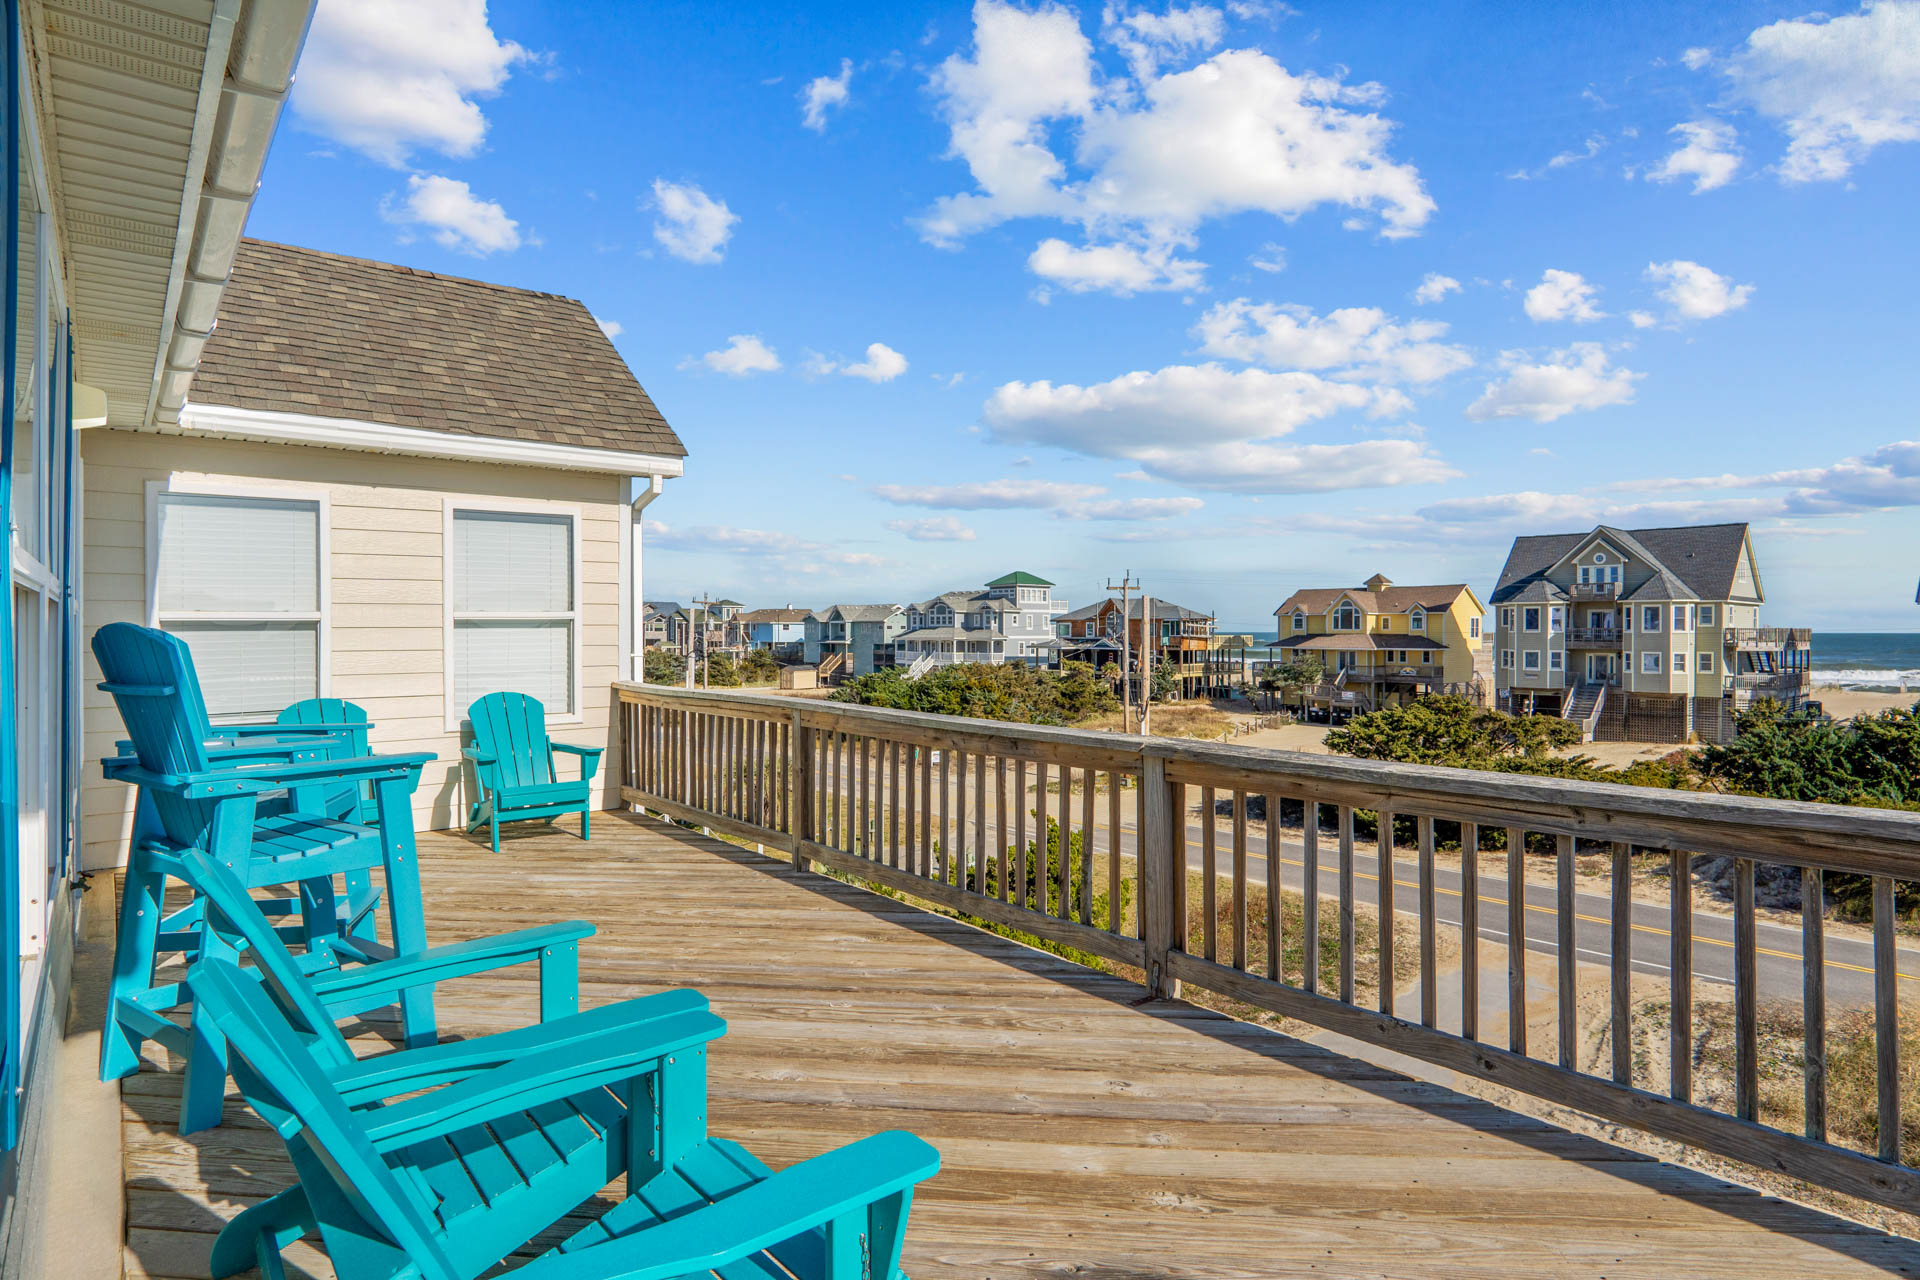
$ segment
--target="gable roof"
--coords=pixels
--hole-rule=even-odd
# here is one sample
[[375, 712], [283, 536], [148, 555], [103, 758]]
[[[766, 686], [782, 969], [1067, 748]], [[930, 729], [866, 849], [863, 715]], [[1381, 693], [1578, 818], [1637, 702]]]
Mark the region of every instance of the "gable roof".
[[[1153, 618], [1157, 620], [1211, 620], [1211, 615], [1155, 597], [1153, 601]], [[1109, 597], [1089, 605], [1055, 616], [1054, 621], [1079, 621], [1099, 617], [1110, 608], [1117, 612], [1121, 602]], [[1128, 599], [1126, 616], [1130, 621], [1139, 619], [1142, 611], [1142, 601], [1138, 596]]]
[[1492, 603], [1508, 603], [1531, 581], [1540, 579], [1570, 552], [1598, 533], [1628, 555], [1639, 559], [1654, 569], [1660, 584], [1653, 591], [1679, 592], [1665, 598], [1723, 600], [1733, 596], [1733, 583], [1748, 536], [1749, 525], [1740, 523], [1626, 530], [1604, 525], [1580, 532], [1517, 537], [1492, 595]]
[[644, 608], [650, 615], [668, 616], [683, 612], [683, 606], [676, 601], [656, 600], [643, 601]]
[[883, 621], [903, 611], [899, 604], [836, 604], [816, 613], [816, 617], [825, 620], [832, 614], [837, 612], [844, 622], [870, 622]]
[[734, 621], [747, 624], [764, 623], [790, 624], [804, 622], [809, 615], [809, 611], [796, 608], [763, 608], [738, 614]]
[[1055, 584], [1024, 571], [1015, 571], [986, 583], [987, 587], [1024, 586], [1053, 587]]
[[1371, 591], [1364, 588], [1329, 588], [1296, 590], [1275, 611], [1276, 616], [1300, 610], [1309, 613], [1327, 612], [1342, 596], [1351, 598], [1360, 608], [1369, 613], [1401, 613], [1410, 611], [1416, 605], [1427, 610], [1447, 610], [1469, 587], [1465, 584], [1434, 584], [1430, 585], [1392, 586], [1379, 591]]
[[687, 451], [583, 304], [574, 299], [249, 238], [241, 244], [191, 391], [194, 403], [363, 421], [432, 431], [678, 457]]

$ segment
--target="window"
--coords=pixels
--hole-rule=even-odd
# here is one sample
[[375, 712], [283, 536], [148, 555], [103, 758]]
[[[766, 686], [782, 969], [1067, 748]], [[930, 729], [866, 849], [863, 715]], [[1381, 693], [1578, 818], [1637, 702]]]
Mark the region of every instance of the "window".
[[1334, 630], [1357, 630], [1361, 628], [1361, 615], [1356, 606], [1349, 602], [1343, 604], [1334, 611], [1332, 625]]
[[1647, 651], [1642, 653], [1642, 669], [1645, 674], [1659, 674], [1661, 670], [1661, 654], [1656, 651]]
[[1711, 604], [1700, 604], [1697, 611], [1697, 625], [1702, 628], [1709, 628], [1716, 625], [1716, 607]]
[[576, 587], [575, 521], [573, 515], [535, 511], [451, 510], [448, 522], [447, 568], [449, 609], [447, 721], [458, 724], [473, 701], [491, 692], [510, 691], [532, 695], [553, 715], [574, 715], [579, 710], [575, 692], [578, 607]]
[[1535, 632], [1540, 631], [1540, 618], [1541, 612], [1538, 607], [1527, 607], [1522, 610], [1522, 631]]
[[1630, 606], [1624, 608], [1622, 612], [1623, 630], [1630, 633], [1634, 628], [1634, 611]]
[[1660, 631], [1662, 610], [1658, 605], [1643, 606], [1642, 615], [1642, 631], [1650, 633]]
[[1563, 609], [1559, 606], [1554, 606], [1550, 609], [1549, 618], [1550, 631], [1556, 635], [1563, 630]]
[[1500, 612], [1499, 624], [1502, 628], [1511, 629], [1514, 624], [1514, 610], [1510, 608], [1503, 608]]
[[1700, 674], [1714, 674], [1714, 657], [1711, 651], [1703, 650], [1698, 653], [1696, 668]]
[[1425, 632], [1425, 614], [1417, 610], [1409, 614], [1409, 630], [1415, 632]]
[[1563, 670], [1563, 662], [1564, 656], [1562, 651], [1558, 650], [1553, 650], [1549, 652], [1549, 669], [1553, 671], [1559, 671]]
[[1510, 649], [1503, 649], [1501, 652], [1501, 668], [1511, 670], [1514, 665], [1514, 650]]
[[1527, 672], [1538, 672], [1540, 668], [1540, 652], [1536, 650], [1529, 650], [1523, 652], [1523, 670]]
[[167, 492], [155, 487], [150, 512], [154, 561], [153, 624], [186, 641], [192, 653], [209, 714], [218, 719], [269, 719], [293, 702], [322, 695], [323, 648], [322, 500], [208, 493]]
[[1687, 656], [1685, 652], [1675, 652], [1672, 656], [1672, 670], [1677, 674], [1684, 673], [1686, 669]]
[[1291, 619], [1292, 629], [1295, 633], [1306, 631], [1307, 621], [1304, 612], [1296, 610]]
[[1591, 583], [1592, 570], [1590, 566], [1583, 565], [1579, 567], [1579, 582], [1584, 585]]
[[1675, 604], [1672, 610], [1672, 630], [1677, 633], [1684, 632], [1688, 629], [1687, 625], [1688, 617], [1688, 605]]
[[1473, 639], [1480, 639], [1482, 622], [1479, 616], [1469, 617], [1469, 637]]

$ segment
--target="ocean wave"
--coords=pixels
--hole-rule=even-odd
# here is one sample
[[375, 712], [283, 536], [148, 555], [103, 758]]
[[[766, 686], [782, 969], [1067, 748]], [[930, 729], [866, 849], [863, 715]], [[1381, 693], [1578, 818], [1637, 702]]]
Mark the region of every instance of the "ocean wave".
[[1920, 688], [1920, 669], [1866, 668], [1848, 668], [1822, 669], [1817, 667], [1812, 670], [1812, 681], [1817, 685], [1829, 685], [1847, 688], [1879, 687], [1894, 688]]

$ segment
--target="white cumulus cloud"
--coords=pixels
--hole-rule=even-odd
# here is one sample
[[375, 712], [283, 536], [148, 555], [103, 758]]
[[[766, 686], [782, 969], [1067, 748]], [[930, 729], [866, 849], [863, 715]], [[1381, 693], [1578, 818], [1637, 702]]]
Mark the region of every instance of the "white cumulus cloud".
[[466, 182], [436, 175], [410, 174], [404, 196], [389, 196], [381, 205], [382, 216], [392, 223], [423, 228], [441, 246], [475, 257], [518, 248], [523, 241], [516, 221], [507, 215], [501, 204], [476, 197]]
[[1709, 48], [1696, 46], [1687, 49], [1682, 53], [1680, 61], [1689, 69], [1697, 70], [1704, 66], [1712, 60], [1712, 52]]
[[[1340, 206], [1389, 237], [1417, 234], [1435, 208], [1416, 169], [1389, 155], [1392, 126], [1376, 109], [1385, 96], [1377, 84], [1349, 84], [1336, 75], [1296, 74], [1256, 49], [1225, 50], [1193, 63], [1219, 41], [1218, 12], [1202, 5], [1152, 15], [1109, 11], [1105, 34], [1127, 56], [1128, 72], [1107, 74], [1073, 10], [1053, 2], [1029, 10], [995, 0], [977, 0], [972, 47], [943, 61], [929, 84], [950, 130], [949, 154], [967, 164], [974, 189], [938, 199], [919, 221], [923, 237], [945, 247], [1013, 218], [1042, 217], [1078, 224], [1091, 243], [1142, 243], [1168, 251], [1190, 245], [1201, 222], [1248, 211], [1291, 219], [1323, 205]], [[1073, 138], [1070, 151], [1055, 140]]]
[[723, 260], [725, 246], [740, 219], [723, 201], [712, 198], [696, 184], [656, 179], [652, 185], [652, 203], [657, 215], [653, 228], [654, 239], [674, 256], [695, 264], [717, 263]]
[[499, 39], [490, 26], [484, 0], [418, 0], [402, 5], [386, 0], [322, 0], [315, 10], [299, 64], [293, 99], [294, 115], [304, 127], [387, 164], [404, 167], [414, 150], [427, 149], [458, 158], [474, 154], [484, 142], [488, 123], [477, 101], [500, 91], [514, 66], [532, 55], [516, 43]]
[[893, 505], [965, 510], [1020, 509], [1055, 509], [1096, 499], [1107, 493], [1103, 486], [1077, 483], [1007, 478], [991, 481], [919, 486], [892, 484], [876, 486], [871, 492]]
[[800, 93], [803, 126], [816, 132], [824, 132], [829, 108], [844, 106], [849, 99], [853, 66], [851, 60], [842, 58], [838, 76], [820, 76], [809, 81]]
[[1714, 318], [1745, 306], [1755, 287], [1749, 284], [1736, 285], [1729, 279], [1696, 262], [1685, 260], [1673, 260], [1661, 263], [1650, 263], [1645, 272], [1647, 280], [1661, 286], [1657, 291], [1680, 318], [1694, 320]]
[[1155, 478], [1198, 488], [1241, 494], [1299, 494], [1439, 482], [1460, 475], [1417, 440], [1386, 439], [1349, 444], [1299, 444], [1268, 442], [1230, 442], [1194, 448], [1152, 449], [1137, 454], [1142, 472]]
[[1523, 417], [1542, 424], [1575, 412], [1631, 402], [1635, 384], [1643, 375], [1624, 368], [1610, 367], [1609, 358], [1600, 343], [1575, 343], [1549, 354], [1544, 361], [1534, 362], [1522, 352], [1506, 352], [1501, 359], [1507, 376], [1486, 386], [1482, 395], [1467, 408], [1467, 416], [1478, 421]]
[[1722, 187], [1732, 179], [1742, 162], [1735, 129], [1724, 122], [1703, 119], [1675, 125], [1669, 132], [1681, 139], [1682, 145], [1665, 157], [1660, 165], [1647, 171], [1648, 180], [1665, 182], [1691, 177], [1695, 194]]
[[609, 340], [616, 339], [624, 330], [624, 326], [619, 322], [594, 315], [595, 322]]
[[1841, 180], [1874, 149], [1887, 143], [1920, 141], [1920, 0], [1875, 0], [1853, 13], [1833, 18], [1821, 13], [1772, 23], [1754, 30], [1724, 68], [1738, 96], [1761, 114], [1777, 121], [1789, 140], [1778, 168], [1782, 180], [1792, 182]]
[[1597, 321], [1606, 315], [1597, 306], [1597, 288], [1577, 273], [1556, 269], [1546, 269], [1540, 283], [1528, 290], [1524, 298], [1524, 312], [1535, 322], [1569, 321], [1580, 323]]
[[1416, 304], [1425, 305], [1439, 302], [1451, 293], [1460, 291], [1462, 286], [1458, 280], [1438, 272], [1428, 272], [1411, 295]]
[[867, 346], [864, 360], [857, 362], [846, 362], [828, 358], [818, 353], [810, 353], [804, 364], [804, 372], [810, 376], [825, 376], [835, 374], [861, 378], [876, 384], [893, 380], [905, 372], [909, 366], [907, 360], [902, 354], [883, 343], [875, 342]]
[[1176, 257], [1171, 245], [1098, 244], [1076, 247], [1059, 238], [1049, 238], [1041, 242], [1027, 260], [1029, 269], [1042, 279], [1076, 293], [1099, 291], [1126, 297], [1136, 292], [1190, 290], [1201, 286], [1206, 263]]
[[916, 519], [900, 519], [887, 522], [886, 528], [911, 540], [929, 542], [943, 541], [970, 542], [976, 539], [976, 532], [956, 517], [947, 516]]
[[1298, 304], [1260, 304], [1244, 298], [1214, 305], [1203, 316], [1194, 330], [1206, 354], [1277, 368], [1337, 371], [1339, 376], [1388, 383], [1429, 383], [1470, 366], [1473, 360], [1465, 348], [1437, 341], [1449, 331], [1446, 323], [1428, 320], [1396, 321], [1377, 308], [1340, 308], [1323, 317]]
[[782, 365], [777, 353], [757, 335], [736, 334], [730, 336], [726, 347], [712, 351], [683, 363], [682, 368], [704, 367], [710, 371], [741, 378], [752, 374], [778, 371]]

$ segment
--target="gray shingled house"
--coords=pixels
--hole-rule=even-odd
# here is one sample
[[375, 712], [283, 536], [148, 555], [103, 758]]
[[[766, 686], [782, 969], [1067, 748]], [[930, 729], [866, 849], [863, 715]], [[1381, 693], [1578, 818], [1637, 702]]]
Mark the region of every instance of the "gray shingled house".
[[[627, 677], [640, 631], [639, 509], [682, 469], [685, 448], [583, 304], [570, 298], [252, 239], [242, 243], [177, 428], [162, 431], [115, 425], [82, 432], [86, 487], [86, 627], [124, 619], [167, 628], [192, 646], [215, 719], [264, 719], [302, 697], [342, 696], [367, 708], [377, 749], [436, 752], [416, 799], [421, 822], [444, 828], [461, 812], [460, 732], [468, 704], [485, 693], [507, 688], [539, 696], [559, 737], [588, 743], [608, 740], [610, 682]], [[93, 782], [83, 839], [90, 865], [107, 865], [125, 840], [130, 789]], [[108, 701], [88, 707], [86, 758], [107, 754], [121, 728]]]

